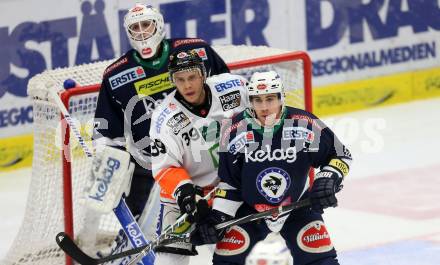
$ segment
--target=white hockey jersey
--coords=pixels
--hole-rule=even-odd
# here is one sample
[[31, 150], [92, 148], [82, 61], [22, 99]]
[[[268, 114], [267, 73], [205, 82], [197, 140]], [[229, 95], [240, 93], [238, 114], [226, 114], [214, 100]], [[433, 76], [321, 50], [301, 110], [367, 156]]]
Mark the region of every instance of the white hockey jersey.
[[205, 118], [195, 114], [175, 98], [176, 90], [168, 95], [161, 104], [153, 113], [150, 134], [152, 141], [151, 150], [153, 175], [161, 188], [161, 198], [163, 202], [175, 202], [173, 195], [177, 187], [185, 183], [191, 182], [201, 187], [214, 186], [218, 183], [217, 171], [218, 163], [218, 150], [221, 124], [225, 122], [231, 122], [230, 118], [244, 109], [246, 105], [246, 79], [240, 76], [227, 73], [209, 77], [206, 82], [210, 89], [212, 98], [210, 108]]

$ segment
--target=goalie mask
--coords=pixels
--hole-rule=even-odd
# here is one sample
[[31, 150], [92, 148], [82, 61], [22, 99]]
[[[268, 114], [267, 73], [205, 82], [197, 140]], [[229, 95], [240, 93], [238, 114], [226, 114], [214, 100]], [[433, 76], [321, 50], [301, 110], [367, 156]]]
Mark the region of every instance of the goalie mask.
[[205, 67], [203, 61], [199, 56], [196, 50], [189, 50], [187, 51], [178, 51], [170, 55], [168, 67], [169, 74], [171, 83], [174, 83], [174, 74], [177, 72], [198, 70], [198, 71], [204, 82], [207, 76]]
[[285, 100], [284, 86], [280, 77], [275, 71], [269, 71], [265, 72], [255, 72], [251, 77], [247, 86], [248, 98], [250, 104], [249, 111], [252, 116], [256, 118], [257, 112], [256, 108], [257, 96], [271, 94], [276, 94], [279, 100], [279, 108], [276, 109], [280, 111], [279, 112], [283, 111]]
[[269, 265], [288, 265], [291, 258], [290, 251], [282, 240], [265, 240], [257, 243], [251, 251], [246, 259], [246, 265], [262, 265], [260, 264]]
[[128, 11], [124, 18], [124, 27], [131, 45], [140, 55], [144, 60], [152, 57], [156, 54], [161, 43], [165, 36], [163, 15], [158, 10], [150, 6], [138, 3]]

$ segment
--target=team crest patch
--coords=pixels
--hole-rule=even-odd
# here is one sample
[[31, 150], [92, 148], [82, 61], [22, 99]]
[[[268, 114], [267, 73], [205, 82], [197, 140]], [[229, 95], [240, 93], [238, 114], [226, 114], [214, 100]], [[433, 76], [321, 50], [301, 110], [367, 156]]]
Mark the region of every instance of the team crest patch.
[[237, 226], [233, 226], [227, 230], [222, 240], [216, 244], [215, 254], [226, 256], [230, 256], [239, 254], [243, 253], [248, 249], [250, 241], [250, 237], [246, 230], [242, 228]]
[[333, 249], [333, 245], [332, 244], [328, 233], [324, 223], [320, 220], [316, 220], [311, 222], [306, 225], [298, 232], [297, 239], [297, 244], [303, 251], [311, 253], [320, 253], [327, 252]]
[[272, 167], [264, 170], [259, 173], [257, 177], [256, 185], [259, 192], [266, 200], [272, 203], [278, 203], [283, 200], [284, 196], [289, 188], [291, 183], [291, 179], [288, 173], [282, 169], [276, 167]]

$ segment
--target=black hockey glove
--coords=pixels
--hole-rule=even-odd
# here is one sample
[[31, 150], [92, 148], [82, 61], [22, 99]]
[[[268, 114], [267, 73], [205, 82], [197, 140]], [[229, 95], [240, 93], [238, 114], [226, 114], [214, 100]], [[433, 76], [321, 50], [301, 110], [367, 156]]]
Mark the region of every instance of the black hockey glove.
[[330, 207], [337, 207], [337, 199], [335, 195], [342, 187], [341, 180], [336, 173], [327, 170], [323, 170], [317, 174], [310, 193], [310, 197], [313, 210], [320, 213], [323, 213], [323, 209]]
[[195, 187], [192, 183], [188, 183], [184, 184], [177, 189], [175, 193], [175, 197], [180, 210], [182, 214], [187, 213], [189, 222], [197, 222], [205, 217], [209, 214], [209, 207], [207, 201], [200, 196], [204, 193], [200, 187]]
[[232, 219], [232, 217], [219, 211], [215, 210], [211, 210], [211, 212], [208, 217], [202, 220], [196, 225], [196, 229], [191, 236], [190, 242], [197, 246], [207, 244], [214, 244], [221, 240], [226, 232], [226, 228], [218, 230], [215, 229], [215, 225]]

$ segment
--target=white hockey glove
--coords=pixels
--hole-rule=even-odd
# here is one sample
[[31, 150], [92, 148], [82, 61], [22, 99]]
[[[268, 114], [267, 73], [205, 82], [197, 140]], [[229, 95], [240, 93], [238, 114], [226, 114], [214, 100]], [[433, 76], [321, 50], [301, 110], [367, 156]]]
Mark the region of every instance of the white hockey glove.
[[86, 188], [85, 203], [89, 208], [102, 213], [108, 213], [117, 206], [124, 193], [127, 197], [130, 190], [132, 175], [135, 167], [134, 163], [130, 162], [130, 155], [128, 152], [108, 146], [106, 146], [97, 152], [93, 160], [92, 170], [87, 189]]

